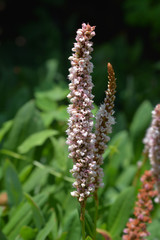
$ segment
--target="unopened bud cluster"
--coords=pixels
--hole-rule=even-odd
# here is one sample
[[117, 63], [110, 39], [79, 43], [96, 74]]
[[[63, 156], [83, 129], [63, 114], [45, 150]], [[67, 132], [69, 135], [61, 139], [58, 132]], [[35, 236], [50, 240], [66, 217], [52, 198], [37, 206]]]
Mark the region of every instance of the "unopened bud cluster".
[[113, 132], [112, 131], [112, 125], [115, 124], [115, 118], [113, 117], [114, 111], [113, 109], [114, 107], [115, 94], [116, 84], [115, 74], [111, 64], [109, 62], [107, 66], [108, 68], [108, 88], [106, 92], [106, 96], [104, 100], [104, 103], [101, 105], [99, 110], [96, 116], [95, 133], [95, 139], [96, 139], [95, 143], [94, 156], [94, 160], [96, 161], [97, 167], [97, 178], [95, 183], [96, 185], [96, 189], [103, 186], [102, 178], [103, 174], [103, 169], [100, 167], [103, 163], [103, 158], [102, 156], [107, 146], [106, 144], [109, 142], [110, 138], [108, 135]]

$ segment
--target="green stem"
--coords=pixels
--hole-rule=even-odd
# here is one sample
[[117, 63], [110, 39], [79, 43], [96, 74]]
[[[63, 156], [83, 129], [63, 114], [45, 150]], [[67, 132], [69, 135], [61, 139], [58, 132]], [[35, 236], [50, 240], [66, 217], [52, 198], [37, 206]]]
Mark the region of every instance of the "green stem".
[[81, 223], [82, 235], [82, 240], [85, 240], [85, 209], [86, 201], [82, 201], [84, 202], [81, 202], [81, 210], [80, 219]]
[[99, 202], [98, 198], [97, 189], [94, 193], [95, 205], [95, 209], [94, 224], [94, 236], [93, 240], [96, 240], [96, 232], [97, 226], [98, 212]]

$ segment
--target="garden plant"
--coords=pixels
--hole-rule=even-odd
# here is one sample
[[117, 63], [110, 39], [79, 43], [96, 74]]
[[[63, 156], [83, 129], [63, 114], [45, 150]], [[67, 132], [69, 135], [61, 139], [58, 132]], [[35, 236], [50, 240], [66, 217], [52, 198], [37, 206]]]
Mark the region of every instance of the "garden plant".
[[[160, 210], [159, 206], [160, 200], [160, 104], [153, 106], [147, 100], [142, 103], [137, 110], [128, 129], [115, 132], [114, 127], [119, 124], [120, 117], [116, 119], [116, 87], [118, 80], [111, 63], [106, 63], [106, 71], [108, 71], [108, 87], [106, 78], [106, 90], [103, 103], [98, 108], [94, 102], [92, 77], [93, 65], [91, 61], [91, 53], [93, 49], [92, 39], [95, 35], [95, 27], [88, 24], [83, 23], [81, 28], [77, 30], [76, 41], [72, 49], [73, 53], [69, 58], [71, 65], [69, 69], [69, 88], [54, 83], [50, 89], [37, 88], [34, 93], [33, 99], [24, 104], [17, 112], [14, 118], [3, 123], [0, 129], [0, 160], [1, 164], [0, 173], [0, 240], [109, 240], [155, 240], [160, 239]], [[55, 62], [51, 60], [48, 64], [48, 71], [52, 72]]]

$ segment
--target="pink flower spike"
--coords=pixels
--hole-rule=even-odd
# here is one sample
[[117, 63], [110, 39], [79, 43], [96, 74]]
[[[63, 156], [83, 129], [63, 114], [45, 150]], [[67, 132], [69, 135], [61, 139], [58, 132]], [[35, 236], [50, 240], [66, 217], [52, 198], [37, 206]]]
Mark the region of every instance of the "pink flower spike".
[[91, 57], [90, 55], [92, 51], [92, 42], [90, 41], [95, 34], [94, 29], [95, 29], [94, 25], [92, 28], [89, 24], [82, 23], [82, 28], [77, 30], [76, 42], [72, 50], [73, 52], [72, 56], [68, 58], [71, 62], [71, 66], [68, 77], [71, 82], [69, 85], [70, 92], [68, 96], [70, 100], [71, 104], [69, 105], [68, 110], [70, 117], [68, 123], [68, 128], [67, 132], [68, 136], [67, 143], [69, 146], [69, 157], [73, 159], [74, 165], [71, 171], [73, 176], [76, 180], [73, 185], [76, 189], [76, 191], [72, 192], [72, 196], [77, 197], [80, 202], [86, 201], [84, 200], [89, 197], [94, 188], [90, 187], [93, 179], [93, 174], [90, 170], [90, 163], [92, 163], [94, 154], [93, 152], [94, 146], [95, 136], [92, 132], [93, 122], [93, 115], [91, 111], [93, 108], [93, 100], [92, 89], [93, 85], [91, 76], [90, 75], [93, 69], [93, 65], [90, 61]]
[[137, 196], [137, 200], [135, 204], [134, 211], [134, 218], [130, 218], [125, 226], [128, 227], [124, 229], [122, 239], [125, 240], [145, 240], [145, 237], [149, 236], [149, 232], [147, 230], [147, 224], [152, 222], [151, 221], [151, 212], [153, 209], [153, 204], [152, 200], [157, 196], [157, 191], [154, 191], [155, 178], [152, 174], [152, 171], [145, 171], [145, 172], [141, 178], [142, 186]]
[[143, 143], [145, 144], [144, 153], [148, 155], [152, 168], [152, 170], [156, 180], [156, 185], [158, 193], [158, 197], [156, 200], [160, 202], [160, 183], [159, 179], [160, 175], [160, 104], [157, 104], [154, 110], [153, 112], [152, 110], [152, 121], [150, 126], [147, 131], [145, 138], [144, 137]]

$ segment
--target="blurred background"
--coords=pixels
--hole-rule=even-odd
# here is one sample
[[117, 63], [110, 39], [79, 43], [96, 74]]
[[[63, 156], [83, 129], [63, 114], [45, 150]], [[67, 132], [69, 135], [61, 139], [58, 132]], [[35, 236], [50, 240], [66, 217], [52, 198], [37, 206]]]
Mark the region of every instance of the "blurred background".
[[92, 55], [92, 61], [94, 64], [93, 81], [95, 85], [93, 92], [95, 95], [95, 102], [98, 106], [103, 100], [105, 91], [107, 87], [107, 61], [111, 62], [115, 69], [117, 80], [117, 86], [116, 109], [118, 120], [121, 124], [121, 129], [128, 126], [138, 106], [145, 100], [149, 100], [153, 106], [159, 102], [160, 84], [160, 23], [159, 19], [160, 13], [160, 2], [157, 0], [117, 0], [101, 2], [62, 0], [36, 0], [32, 1], [10, 0], [0, 0], [0, 125], [5, 121], [13, 118], [18, 109], [29, 100], [34, 98], [36, 91], [45, 91], [50, 89], [55, 86], [67, 88], [68, 82], [67, 76], [70, 65], [68, 58], [70, 56], [77, 28], [80, 28], [83, 22], [89, 23], [96, 26], [96, 35], [93, 40], [94, 44], [94, 51]]

